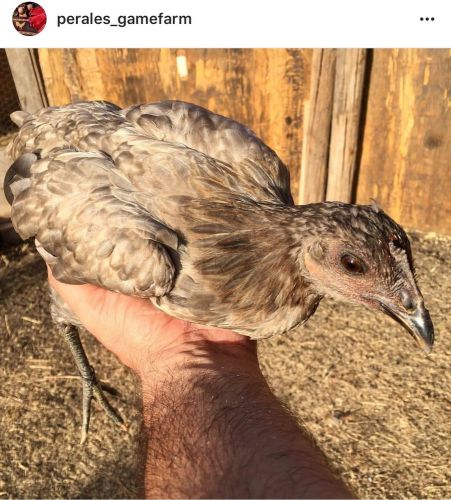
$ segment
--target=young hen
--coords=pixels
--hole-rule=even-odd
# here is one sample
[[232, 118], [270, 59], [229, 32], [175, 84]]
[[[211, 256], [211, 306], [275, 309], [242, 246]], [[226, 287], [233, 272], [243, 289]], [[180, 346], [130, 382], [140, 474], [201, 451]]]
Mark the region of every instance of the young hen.
[[[433, 344], [433, 325], [415, 280], [409, 239], [403, 229], [375, 205], [363, 206], [332, 202], [295, 206], [290, 192], [289, 172], [278, 156], [245, 126], [195, 105], [175, 100], [123, 109], [106, 102], [86, 102], [44, 109], [33, 115], [18, 111], [11, 116], [21, 128], [9, 147], [13, 162], [5, 178], [5, 191], [12, 206], [12, 222], [22, 238], [35, 237], [36, 247], [59, 281], [75, 284], [90, 283], [126, 294], [147, 298], [168, 314], [197, 323], [231, 329], [255, 339], [286, 332], [308, 320], [325, 295], [385, 312], [402, 324], [427, 351]], [[52, 314], [56, 325], [70, 345], [84, 383], [82, 440], [88, 431], [90, 402], [94, 396], [117, 424], [122, 421], [105, 398], [86, 357], [78, 335], [79, 324], [57, 297], [53, 297]]]

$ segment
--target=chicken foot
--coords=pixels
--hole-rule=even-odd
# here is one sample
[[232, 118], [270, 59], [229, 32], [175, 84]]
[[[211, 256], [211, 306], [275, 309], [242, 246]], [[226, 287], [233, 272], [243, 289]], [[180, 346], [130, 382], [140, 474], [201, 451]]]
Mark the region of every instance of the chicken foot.
[[114, 423], [126, 429], [122, 418], [110, 404], [107, 399], [103, 391], [114, 392], [103, 386], [97, 380], [94, 369], [90, 364], [83, 347], [77, 327], [71, 324], [63, 323], [58, 323], [57, 328], [67, 343], [69, 347], [81, 377], [83, 386], [83, 417], [82, 422], [81, 445], [85, 442], [88, 434], [91, 411], [91, 401], [95, 398], [102, 408]]

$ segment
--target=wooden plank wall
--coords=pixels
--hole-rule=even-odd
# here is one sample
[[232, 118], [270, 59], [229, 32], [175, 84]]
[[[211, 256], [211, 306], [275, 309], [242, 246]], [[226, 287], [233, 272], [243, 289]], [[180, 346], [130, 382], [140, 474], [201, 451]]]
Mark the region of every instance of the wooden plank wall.
[[[273, 148], [290, 167], [294, 196], [298, 195], [304, 131], [307, 121], [303, 111], [309, 109], [312, 51], [303, 49], [280, 49], [233, 50], [207, 49], [185, 50], [159, 49], [70, 50], [40, 49], [39, 56], [46, 89], [50, 104], [63, 104], [75, 99], [107, 99], [122, 105], [172, 98], [191, 101], [241, 121], [252, 128]], [[358, 171], [354, 199], [359, 203], [368, 203], [372, 197], [394, 218], [408, 228], [451, 234], [451, 192], [449, 86], [451, 79], [451, 59], [449, 50], [421, 49], [383, 50], [375, 49], [367, 66], [367, 80], [364, 89], [359, 149], [357, 153]], [[187, 74], [177, 65], [177, 59], [186, 56]]]
[[[298, 193], [302, 150], [304, 101], [308, 98], [311, 60], [311, 50], [287, 49], [194, 49], [186, 50], [164, 49], [116, 49], [112, 50], [96, 49], [39, 49], [39, 58], [50, 104], [61, 105], [76, 99], [106, 99], [121, 105], [170, 99], [186, 100], [201, 105], [221, 114], [227, 115], [247, 125], [263, 138], [290, 168], [293, 192]], [[183, 57], [186, 57], [187, 75], [183, 67]]]
[[21, 48], [17, 49], [6, 49], [6, 53], [17, 93], [20, 103], [21, 109], [33, 113], [49, 105], [46, 95], [37, 54], [35, 49], [26, 49]]
[[374, 50], [367, 99], [366, 118], [363, 133], [362, 151], [357, 186], [357, 202], [366, 203], [373, 197], [394, 218], [406, 227], [451, 234], [451, 118], [450, 113], [451, 51], [434, 49]]

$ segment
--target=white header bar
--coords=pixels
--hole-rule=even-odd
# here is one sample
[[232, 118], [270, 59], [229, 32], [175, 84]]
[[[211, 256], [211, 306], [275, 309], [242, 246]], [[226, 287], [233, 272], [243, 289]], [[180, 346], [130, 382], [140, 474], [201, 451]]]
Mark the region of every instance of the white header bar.
[[47, 13], [47, 25], [37, 36], [23, 36], [14, 29], [11, 16], [21, 0], [0, 0], [0, 47], [127, 47], [210, 48], [257, 47], [416, 47], [446, 48], [451, 46], [451, 1], [445, 0], [200, 0], [37, 0]]

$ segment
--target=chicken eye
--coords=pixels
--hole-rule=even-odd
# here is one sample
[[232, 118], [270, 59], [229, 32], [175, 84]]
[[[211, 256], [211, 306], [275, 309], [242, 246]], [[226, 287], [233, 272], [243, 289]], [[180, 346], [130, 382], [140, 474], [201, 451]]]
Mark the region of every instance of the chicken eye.
[[348, 273], [353, 274], [364, 274], [366, 269], [362, 261], [358, 258], [349, 254], [345, 254], [341, 256], [340, 262], [342, 266]]

